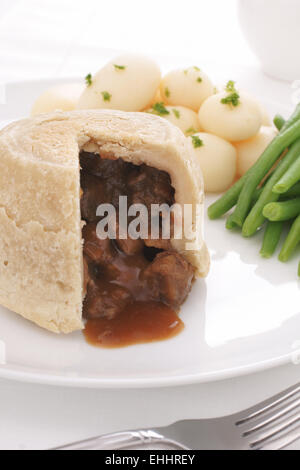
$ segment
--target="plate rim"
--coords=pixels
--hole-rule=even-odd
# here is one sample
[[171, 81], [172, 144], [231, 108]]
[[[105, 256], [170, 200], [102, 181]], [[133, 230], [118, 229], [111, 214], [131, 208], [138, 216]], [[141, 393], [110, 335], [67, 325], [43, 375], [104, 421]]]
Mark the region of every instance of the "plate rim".
[[[246, 365], [209, 372], [200, 373], [180, 374], [175, 376], [153, 377], [131, 378], [125, 379], [115, 378], [81, 377], [35, 372], [15, 370], [14, 366], [0, 365], [0, 379], [6, 379], [21, 382], [75, 388], [104, 389], [135, 389], [169, 387], [173, 387], [202, 384], [222, 381], [245, 376], [286, 365], [291, 361], [291, 352], [283, 355]], [[27, 85], [40, 83], [54, 84], [84, 81], [81, 77], [72, 77], [45, 77], [21, 80], [15, 80], [7, 81], [6, 85], [10, 86]], [[277, 104], [288, 112], [290, 107], [282, 104], [277, 100], [269, 101], [269, 104], [275, 105]], [[255, 69], [255, 67], [251, 67], [241, 66], [241, 68]], [[5, 122], [1, 118], [0, 122]]]
[[246, 366], [241, 366], [229, 369], [207, 373], [191, 374], [183, 374], [176, 376], [168, 376], [157, 378], [125, 379], [97, 378], [61, 376], [53, 374], [46, 374], [31, 372], [22, 372], [11, 369], [6, 369], [6, 366], [0, 366], [0, 379], [6, 379], [20, 382], [40, 384], [74, 388], [103, 389], [146, 389], [185, 386], [218, 382], [239, 377], [244, 377], [256, 373], [286, 365], [291, 361], [291, 353], [285, 355], [259, 362]]

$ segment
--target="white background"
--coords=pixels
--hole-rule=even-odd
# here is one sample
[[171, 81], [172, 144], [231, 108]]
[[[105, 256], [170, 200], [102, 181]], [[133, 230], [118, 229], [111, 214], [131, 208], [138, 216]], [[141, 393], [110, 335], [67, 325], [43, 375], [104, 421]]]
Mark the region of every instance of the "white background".
[[256, 58], [249, 49], [241, 33], [237, 17], [236, 0], [151, 0], [151, 2], [144, 0], [87, 0], [0, 0], [0, 7], [0, 65], [0, 78], [5, 79], [47, 76], [62, 76], [78, 74], [85, 76], [89, 70], [99, 67], [97, 56], [103, 49], [114, 50], [125, 50], [144, 53], [156, 56], [169, 56], [189, 58], [201, 65], [202, 61], [215, 60], [222, 64], [256, 64]]
[[[19, 80], [44, 77], [83, 76], [99, 67], [98, 57], [111, 56], [113, 50], [127, 50], [149, 54], [159, 58], [178, 57], [182, 60], [199, 64], [208, 61], [218, 62], [221, 67], [237, 64], [258, 66], [257, 60], [248, 47], [239, 28], [235, 0], [105, 0], [0, 0], [0, 81]], [[270, 372], [221, 384], [186, 387], [169, 390], [112, 392], [108, 391], [74, 390], [21, 384], [0, 380], [0, 449], [44, 448], [106, 432], [134, 426], [136, 414], [145, 425], [169, 424], [158, 421], [153, 422], [154, 410], [167, 409], [170, 421], [185, 417], [194, 418], [223, 414], [226, 402], [226, 413], [237, 411], [296, 382], [298, 378], [298, 370], [291, 366]], [[185, 398], [190, 402], [189, 416], [181, 416], [180, 404]], [[122, 403], [122, 413], [114, 413], [116, 403]]]

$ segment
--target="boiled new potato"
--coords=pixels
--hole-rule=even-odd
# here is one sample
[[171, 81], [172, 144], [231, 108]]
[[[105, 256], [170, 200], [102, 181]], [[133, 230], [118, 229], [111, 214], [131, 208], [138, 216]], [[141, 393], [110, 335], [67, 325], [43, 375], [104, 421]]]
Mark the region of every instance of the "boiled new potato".
[[182, 106], [165, 106], [160, 102], [154, 104], [153, 108], [146, 111], [158, 115], [166, 119], [174, 125], [181, 129], [184, 134], [189, 135], [200, 131], [199, 119], [197, 113], [190, 109]]
[[240, 89], [240, 93], [246, 94], [249, 98], [250, 96], [252, 100], [256, 102], [260, 109], [262, 120], [262, 126], [271, 126], [272, 124], [272, 122], [268, 111], [267, 110], [261, 102], [257, 100], [258, 99], [246, 90], [244, 90]]
[[163, 102], [163, 99], [161, 95], [160, 88], [158, 88], [154, 97], [150, 104], [151, 106], [158, 102]]
[[80, 97], [84, 89], [84, 85], [80, 83], [70, 83], [52, 87], [40, 95], [35, 102], [32, 108], [31, 113], [32, 116], [39, 114], [46, 113], [58, 110], [65, 111], [71, 111], [76, 109], [77, 104]]
[[161, 83], [161, 94], [165, 103], [169, 105], [179, 105], [190, 108], [197, 112], [204, 101], [214, 93], [214, 86], [208, 76], [201, 70], [197, 67], [191, 67], [186, 69], [180, 69], [174, 70], [165, 75]]
[[243, 91], [244, 95], [245, 93], [249, 98], [250, 96], [253, 101], [257, 101], [256, 102], [260, 109], [262, 120], [262, 126], [271, 126], [272, 124], [272, 122], [269, 113], [263, 104], [262, 104], [257, 100], [255, 96], [254, 96], [246, 90], [240, 90], [241, 94]]
[[276, 136], [277, 132], [275, 128], [262, 126], [258, 134], [251, 138], [242, 142], [234, 143], [237, 150], [238, 163], [237, 164], [238, 171], [238, 175], [241, 176], [245, 174], [253, 165], [258, 159], [271, 142]]
[[157, 64], [150, 59], [142, 56], [125, 54], [117, 57], [111, 61], [98, 71], [94, 76], [90, 76], [85, 90], [80, 98], [78, 105], [78, 109], [95, 109], [99, 108], [116, 109], [126, 111], [141, 111], [147, 108], [152, 102], [159, 87], [161, 79], [161, 73]]
[[189, 137], [194, 148], [194, 152], [202, 170], [204, 181], [204, 187], [206, 192], [222, 192], [228, 189], [234, 181], [236, 175], [237, 153], [235, 148], [233, 145], [221, 138], [211, 134], [201, 132]]
[[204, 102], [199, 111], [199, 119], [201, 128], [208, 132], [216, 135], [224, 139], [232, 142], [236, 142], [248, 139], [257, 134], [262, 124], [262, 116], [261, 109], [258, 103], [246, 94], [240, 92], [239, 97], [238, 104], [234, 105], [230, 102], [225, 104], [221, 100], [227, 100], [230, 94], [225, 91], [210, 97]]

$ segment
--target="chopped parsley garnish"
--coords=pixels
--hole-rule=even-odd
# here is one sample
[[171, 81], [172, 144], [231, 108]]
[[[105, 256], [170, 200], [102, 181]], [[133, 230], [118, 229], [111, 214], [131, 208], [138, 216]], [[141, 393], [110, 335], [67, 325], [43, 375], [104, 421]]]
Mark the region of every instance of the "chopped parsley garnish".
[[195, 134], [197, 131], [195, 128], [191, 127], [187, 129], [185, 133], [188, 134]]
[[126, 68], [126, 66], [122, 65], [120, 65], [114, 64], [115, 69], [118, 70], [125, 70]]
[[[186, 76], [189, 72], [189, 71], [193, 69], [193, 70], [197, 72], [201, 72], [201, 69], [199, 67], [195, 66], [194, 66], [192, 67], [191, 67], [187, 69], [183, 70], [183, 71]], [[199, 83], [200, 83], [204, 80], [200, 77], [199, 77], [195, 80]]]
[[225, 88], [226, 92], [229, 93], [228, 96], [227, 96], [221, 100], [221, 103], [224, 104], [228, 104], [233, 106], [236, 107], [240, 104], [240, 96], [235, 86], [235, 82], [233, 80], [229, 80]]
[[192, 140], [192, 141], [194, 148], [199, 148], [203, 146], [204, 145], [203, 141], [198, 137], [200, 136], [194, 135], [191, 136]]
[[172, 109], [173, 114], [174, 114], [177, 119], [180, 119], [180, 111], [177, 109]]
[[221, 103], [224, 104], [228, 104], [233, 106], [236, 107], [240, 104], [240, 96], [237, 92], [233, 92], [226, 97], [222, 99], [221, 98]]
[[93, 82], [92, 79], [92, 75], [90, 72], [85, 78], [86, 85], [89, 87], [91, 86]]
[[154, 104], [152, 108], [155, 113], [159, 115], [169, 115], [170, 113], [166, 108], [163, 102], [158, 102]]
[[169, 88], [166, 87], [165, 90], [165, 95], [168, 99], [170, 96], [170, 92]]
[[105, 91], [104, 91], [101, 93], [103, 97], [104, 102], [105, 101], [110, 102], [112, 96], [109, 92]]
[[229, 80], [226, 86], [226, 88], [225, 88], [228, 93], [232, 93], [237, 92], [237, 91], [235, 87], [235, 81], [231, 80]]

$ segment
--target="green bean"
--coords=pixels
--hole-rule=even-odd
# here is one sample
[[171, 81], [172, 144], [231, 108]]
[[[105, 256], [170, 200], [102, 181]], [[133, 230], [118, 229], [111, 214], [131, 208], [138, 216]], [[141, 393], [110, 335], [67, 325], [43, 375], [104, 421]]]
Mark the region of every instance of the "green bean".
[[[265, 181], [263, 186], [257, 188], [253, 194], [252, 202], [253, 206], [255, 205], [262, 193], [265, 185], [271, 176], [273, 175], [274, 171], [273, 171]], [[295, 197], [300, 196], [300, 183], [291, 188], [288, 192], [287, 192], [285, 196], [290, 197]], [[239, 227], [233, 222], [232, 218], [233, 214], [231, 214], [227, 219], [226, 224], [226, 228], [230, 230]]]
[[[248, 172], [240, 178], [225, 194], [208, 208], [208, 215], [211, 220], [216, 219], [220, 217], [230, 210], [236, 203], [239, 195], [242, 189], [243, 185], [246, 180]], [[262, 188], [257, 188], [253, 195], [254, 202], [256, 202], [257, 198], [261, 194]], [[272, 173], [268, 177], [264, 183], [265, 184], [272, 175]], [[236, 226], [236, 224], [233, 225]]]
[[286, 192], [283, 196], [284, 197], [295, 197], [300, 196], [300, 182], [296, 184]]
[[[254, 205], [257, 201], [262, 193], [263, 189], [263, 187], [258, 187], [253, 194], [252, 204]], [[233, 214], [231, 214], [227, 219], [226, 224], [226, 228], [230, 230], [231, 230], [238, 227], [234, 222], [232, 219]]]
[[237, 226], [232, 219], [232, 215], [234, 214], [230, 214], [227, 219], [226, 222], [226, 227], [228, 230], [232, 230], [239, 227], [237, 227]]
[[280, 114], [277, 114], [274, 118], [273, 120], [274, 124], [279, 131], [282, 129], [285, 124], [286, 121], [285, 120]]
[[264, 217], [271, 221], [283, 221], [292, 219], [296, 217], [300, 214], [300, 198], [291, 199], [286, 201], [269, 203], [264, 207], [263, 212]]
[[241, 178], [219, 199], [208, 208], [208, 215], [211, 220], [216, 219], [220, 217], [231, 209], [236, 203], [245, 181], [247, 177], [246, 174]]
[[299, 181], [300, 181], [300, 158], [298, 158], [291, 166], [277, 183], [278, 184], [274, 185], [273, 192], [278, 194], [282, 194], [286, 192], [287, 191]]
[[[299, 182], [291, 188], [283, 195], [280, 198], [286, 200], [290, 198], [295, 198], [299, 196], [300, 196], [300, 182]], [[256, 189], [253, 195], [253, 199], [252, 200], [253, 206], [255, 205], [262, 193], [265, 185], [263, 185], [263, 186]], [[268, 179], [266, 179], [265, 184], [267, 183]], [[272, 176], [274, 172], [270, 175], [270, 177]], [[263, 219], [261, 223], [265, 222], [264, 221]], [[228, 224], [231, 225], [232, 221]]]
[[[248, 172], [240, 178], [225, 194], [208, 208], [208, 217], [212, 220], [219, 218], [231, 209], [236, 203], [238, 199], [239, 195], [246, 180]], [[261, 188], [257, 188], [253, 195], [253, 198], [256, 203], [257, 194], [260, 194], [262, 190]], [[268, 181], [268, 177], [266, 181]], [[236, 226], [236, 224], [233, 225]]]
[[253, 194], [252, 203], [255, 204], [259, 198], [262, 193], [263, 189], [263, 187], [259, 187], [258, 189], [257, 187]]
[[[249, 174], [253, 170], [250, 168], [247, 173], [240, 178], [223, 196], [211, 205], [208, 209], [208, 215], [210, 219], [216, 219], [220, 217], [231, 209], [237, 202], [240, 194], [247, 179]], [[300, 119], [300, 102], [296, 107], [295, 111], [291, 116], [285, 123], [279, 134], [280, 135]], [[256, 162], [255, 167], [258, 162]]]
[[264, 189], [264, 186], [266, 185], [264, 185], [262, 186], [258, 188], [257, 187], [253, 194], [252, 202], [253, 206], [254, 206], [259, 199]]
[[[245, 237], [249, 237], [255, 234], [257, 230], [263, 223], [265, 219], [263, 215], [263, 210], [266, 204], [277, 201], [279, 198], [279, 194], [272, 193], [273, 188], [276, 183], [300, 154], [300, 139], [298, 139], [291, 147], [285, 156], [279, 163], [272, 175], [266, 183], [264, 187], [263, 191], [260, 197], [257, 202], [251, 210], [246, 219], [243, 225], [243, 234]], [[292, 126], [287, 132], [288, 132], [294, 128]], [[300, 122], [297, 124], [299, 126]]]
[[265, 258], [271, 258], [274, 253], [277, 247], [281, 237], [283, 226], [283, 222], [268, 222], [266, 228], [263, 241], [262, 247], [260, 251], [261, 256]]
[[300, 214], [295, 220], [287, 237], [285, 241], [281, 251], [279, 255], [279, 260], [283, 262], [285, 262], [289, 260], [300, 241]]
[[281, 133], [283, 132], [294, 124], [300, 119], [300, 102], [296, 107], [293, 113], [290, 117], [285, 123], [280, 132]]

